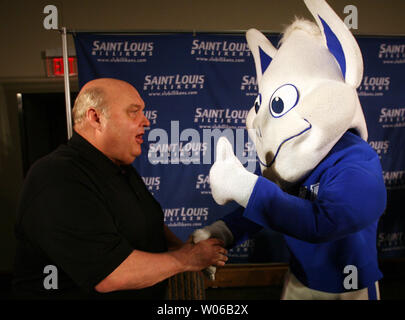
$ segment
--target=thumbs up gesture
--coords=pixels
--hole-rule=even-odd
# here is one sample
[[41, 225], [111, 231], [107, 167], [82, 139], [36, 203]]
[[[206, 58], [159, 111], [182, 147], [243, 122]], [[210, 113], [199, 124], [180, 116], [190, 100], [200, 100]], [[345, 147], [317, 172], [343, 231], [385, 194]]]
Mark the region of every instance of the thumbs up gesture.
[[216, 160], [210, 170], [209, 179], [213, 198], [219, 205], [223, 205], [230, 201], [235, 201], [243, 207], [247, 206], [249, 199], [257, 180], [258, 176], [246, 170], [234, 154], [232, 147], [228, 140], [224, 137], [222, 137], [218, 140], [217, 147]]

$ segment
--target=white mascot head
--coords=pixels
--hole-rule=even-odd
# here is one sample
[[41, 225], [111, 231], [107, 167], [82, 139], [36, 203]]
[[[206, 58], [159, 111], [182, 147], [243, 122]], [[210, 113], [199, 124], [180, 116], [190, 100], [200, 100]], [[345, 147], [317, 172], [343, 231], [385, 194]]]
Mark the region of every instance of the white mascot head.
[[352, 129], [365, 140], [367, 139], [367, 128], [356, 90], [361, 82], [363, 71], [363, 62], [360, 50], [356, 41], [346, 26], [324, 0], [303, 0], [318, 24], [303, 20], [297, 20], [285, 30], [280, 46], [277, 50], [263, 34], [252, 28], [245, 34], [255, 62], [259, 92], [255, 102], [247, 117], [247, 127], [250, 135], [255, 144], [263, 176], [278, 183], [285, 188], [305, 177], [326, 155], [347, 130]]

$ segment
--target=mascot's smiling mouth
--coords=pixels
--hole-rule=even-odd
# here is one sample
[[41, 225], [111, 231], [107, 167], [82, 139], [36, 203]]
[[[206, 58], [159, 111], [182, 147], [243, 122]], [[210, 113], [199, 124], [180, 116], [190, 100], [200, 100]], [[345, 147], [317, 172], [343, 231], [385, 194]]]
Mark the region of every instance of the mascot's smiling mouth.
[[309, 125], [309, 126], [297, 134], [294, 135], [282, 141], [280, 145], [279, 145], [275, 154], [272, 160], [269, 165], [268, 165], [261, 161], [261, 160], [258, 155], [257, 157], [258, 159], [261, 164], [266, 167], [271, 167], [275, 161], [276, 157], [277, 157], [280, 150], [284, 143], [285, 143], [290, 140], [303, 134], [307, 131], [311, 129], [312, 127], [311, 123], [306, 119], [302, 119], [305, 120]]

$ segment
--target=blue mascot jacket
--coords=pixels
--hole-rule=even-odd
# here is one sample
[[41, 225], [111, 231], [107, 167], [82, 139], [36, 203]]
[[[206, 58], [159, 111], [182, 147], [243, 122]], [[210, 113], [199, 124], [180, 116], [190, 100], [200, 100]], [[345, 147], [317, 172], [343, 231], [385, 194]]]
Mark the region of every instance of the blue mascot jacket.
[[368, 287], [383, 276], [378, 267], [376, 243], [378, 220], [385, 210], [386, 202], [386, 192], [380, 162], [377, 154], [364, 140], [350, 132], [346, 132], [329, 153], [301, 183], [299, 195], [295, 196], [282, 191], [276, 184], [260, 176], [255, 185], [247, 206], [244, 210], [238, 210], [222, 218], [234, 235], [235, 243], [240, 243], [261, 227], [268, 227], [284, 234], [291, 256], [290, 268], [292, 273], [306, 286], [312, 289], [334, 293], [345, 292], [344, 280], [348, 275], [345, 271], [345, 266], [353, 266], [357, 267], [358, 289]]

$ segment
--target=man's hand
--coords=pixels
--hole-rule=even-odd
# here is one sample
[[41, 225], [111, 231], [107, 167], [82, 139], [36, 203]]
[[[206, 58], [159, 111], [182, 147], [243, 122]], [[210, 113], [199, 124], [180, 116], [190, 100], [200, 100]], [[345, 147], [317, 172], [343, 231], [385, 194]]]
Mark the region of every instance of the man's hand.
[[[234, 240], [232, 233], [226, 225], [223, 220], [218, 220], [212, 224], [201, 229], [198, 229], [193, 232], [192, 237], [193, 242], [196, 243], [211, 238], [216, 238], [222, 240], [225, 248], [231, 246]], [[215, 280], [216, 267], [212, 265], [203, 270], [204, 275], [211, 280]]]
[[217, 143], [217, 149], [216, 160], [213, 166], [211, 167], [209, 176], [213, 199], [220, 205], [223, 205], [230, 201], [234, 200], [242, 206], [246, 207], [251, 194], [258, 177], [246, 170], [234, 154], [232, 147], [228, 140], [224, 137], [221, 137]]
[[172, 253], [180, 262], [186, 266], [187, 271], [199, 271], [206, 268], [211, 265], [224, 266], [226, 261], [228, 260], [227, 254], [227, 250], [223, 248], [223, 241], [218, 239], [211, 238], [211, 239], [204, 240], [194, 244], [191, 240], [184, 244], [181, 248], [177, 250], [172, 252]]

